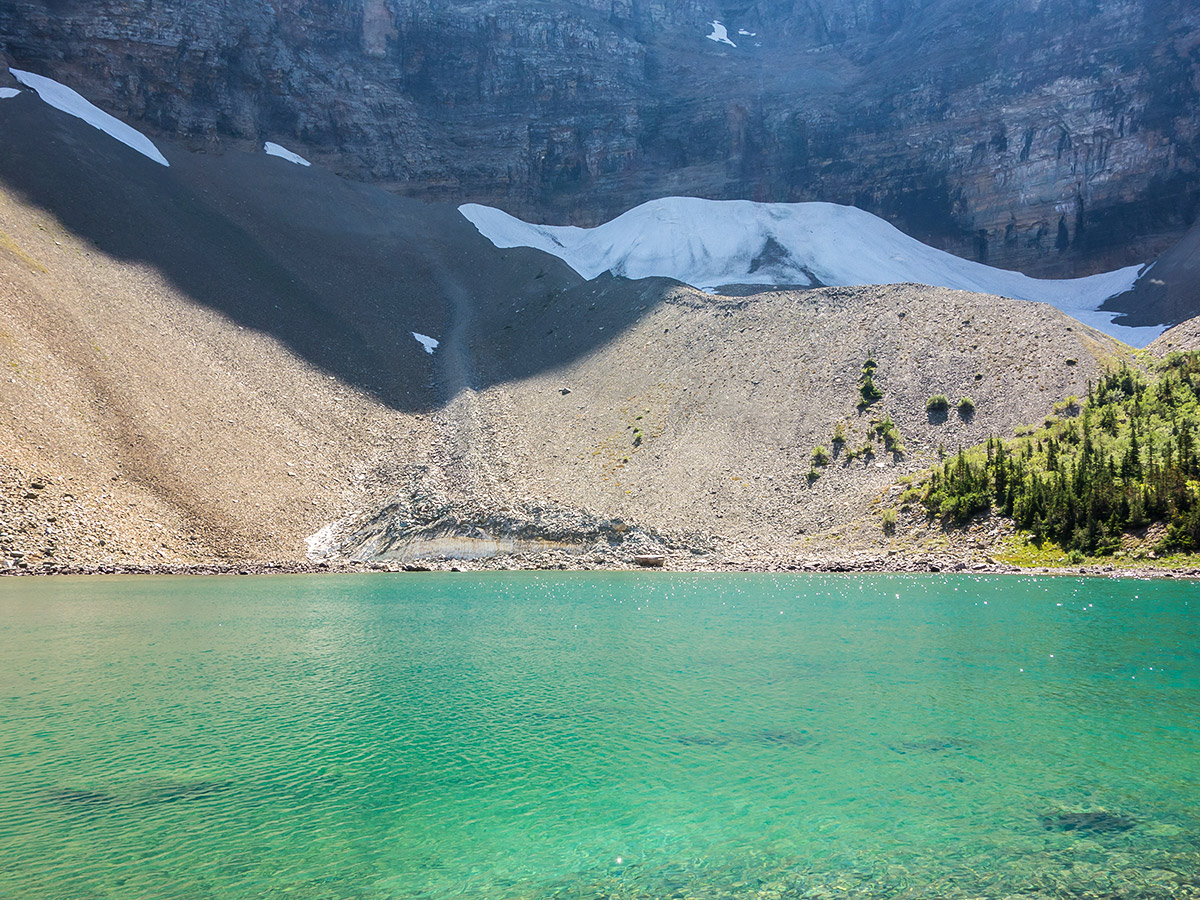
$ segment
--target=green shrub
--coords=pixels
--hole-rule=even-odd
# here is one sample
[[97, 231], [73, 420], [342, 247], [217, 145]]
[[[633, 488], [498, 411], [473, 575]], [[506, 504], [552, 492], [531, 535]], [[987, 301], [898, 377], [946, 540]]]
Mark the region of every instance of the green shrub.
[[860, 397], [858, 407], [860, 411], [868, 407], [883, 397], [883, 393], [874, 382], [873, 376], [877, 368], [877, 364], [872, 357], [868, 357], [862, 367], [859, 385]]
[[859, 409], [864, 409], [872, 404], [876, 402], [884, 396], [882, 391], [875, 384], [873, 378], [869, 375], [864, 375], [860, 382], [860, 400], [858, 405]]
[[949, 407], [949, 402], [948, 397], [944, 394], [936, 394], [928, 398], [926, 405], [927, 412], [945, 412]]
[[958, 402], [957, 408], [960, 416], [968, 417], [974, 414], [976, 408], [973, 400], [968, 396], [963, 396]]
[[809, 484], [812, 484], [821, 477], [821, 472], [815, 468], [810, 468], [806, 477]]
[[823, 446], [817, 446], [812, 453], [812, 463], [814, 467], [823, 467], [828, 465], [830, 460], [829, 451]]
[[883, 509], [882, 518], [882, 528], [884, 533], [889, 535], [894, 534], [896, 528], [897, 518], [897, 511], [893, 508]]
[[888, 413], [882, 420], [873, 422], [868, 432], [869, 436], [873, 434], [883, 441], [886, 449], [894, 453], [903, 453], [904, 449], [898, 428]]

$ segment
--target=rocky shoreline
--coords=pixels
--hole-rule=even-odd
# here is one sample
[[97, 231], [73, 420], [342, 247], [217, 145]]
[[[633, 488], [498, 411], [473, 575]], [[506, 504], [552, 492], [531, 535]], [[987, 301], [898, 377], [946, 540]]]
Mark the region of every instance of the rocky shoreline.
[[875, 574], [947, 574], [1048, 576], [1052, 575], [1115, 578], [1200, 580], [1200, 567], [1125, 567], [1103, 564], [1048, 566], [1022, 566], [993, 562], [972, 562], [950, 557], [879, 557], [825, 558], [790, 561], [738, 559], [717, 556], [684, 558], [668, 556], [662, 565], [648, 567], [623, 557], [572, 554], [560, 550], [541, 553], [504, 554], [481, 559], [432, 559], [413, 562], [355, 561], [345, 560], [312, 562], [164, 564], [41, 565], [0, 569], [0, 577], [97, 576], [229, 576], [300, 575], [446, 572], [549, 571], [599, 572], [646, 570], [679, 573]]

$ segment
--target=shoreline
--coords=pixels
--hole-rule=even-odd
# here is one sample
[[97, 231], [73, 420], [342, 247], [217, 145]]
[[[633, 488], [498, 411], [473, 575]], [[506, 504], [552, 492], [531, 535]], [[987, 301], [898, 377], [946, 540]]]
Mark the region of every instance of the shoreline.
[[244, 576], [291, 575], [457, 573], [558, 571], [599, 573], [633, 571], [706, 574], [729, 573], [796, 574], [952, 574], [1099, 577], [1114, 579], [1167, 579], [1200, 580], [1200, 567], [1189, 565], [1176, 568], [1160, 567], [1124, 567], [1108, 564], [1049, 566], [1020, 566], [1001, 563], [921, 558], [904, 560], [892, 558], [806, 560], [802, 561], [712, 560], [666, 560], [663, 566], [642, 566], [630, 560], [613, 559], [590, 565], [562, 558], [560, 554], [532, 556], [523, 554], [470, 560], [432, 559], [402, 563], [393, 561], [294, 561], [263, 563], [44, 565], [0, 570], [0, 577], [159, 576]]

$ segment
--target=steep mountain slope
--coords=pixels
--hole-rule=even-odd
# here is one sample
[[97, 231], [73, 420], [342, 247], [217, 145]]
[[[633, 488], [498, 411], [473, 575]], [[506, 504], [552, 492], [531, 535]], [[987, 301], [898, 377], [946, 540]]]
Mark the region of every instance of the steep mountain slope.
[[[6, 375], [0, 431], [6, 490], [0, 531], [21, 530], [34, 543], [24, 549], [0, 542], [0, 548], [31, 552], [57, 543], [59, 558], [114, 560], [295, 559], [304, 553], [303, 539], [347, 504], [361, 503], [382, 470], [419, 458], [431, 442], [428, 427], [415, 417], [453, 395], [458, 374], [443, 355], [429, 355], [412, 334], [452, 334], [464, 297], [477, 288], [520, 297], [514, 276], [540, 291], [551, 281], [496, 253], [461, 266], [458, 255], [489, 246], [452, 208], [432, 208], [262, 154], [197, 155], [162, 144], [173, 165], [165, 168], [28, 94], [0, 101], [0, 185], [0, 292]], [[69, 540], [71, 521], [91, 537]]]
[[[363, 494], [373, 466], [398, 456], [419, 427], [368, 390], [336, 378], [286, 343], [304, 328], [334, 346], [348, 324], [311, 308], [305, 291], [293, 282], [281, 287], [279, 268], [248, 234], [206, 206], [172, 174], [158, 179], [159, 167], [33, 104], [0, 108], [7, 134], [31, 137], [29, 142], [6, 140], [0, 152], [4, 174], [20, 169], [22, 186], [58, 192], [53, 214], [7, 179], [0, 191], [0, 336], [5, 382], [0, 393], [0, 441], [4, 488], [0, 511], [0, 557], [92, 564], [294, 559], [329, 507], [344, 506]], [[252, 323], [266, 313], [291, 322], [288, 336], [273, 336]], [[422, 366], [420, 347], [412, 341], [412, 367]], [[225, 307], [203, 301], [220, 294]]]
[[[1076, 393], [1122, 345], [1040, 304], [912, 286], [822, 290], [716, 299], [664, 280], [581, 279], [563, 263], [531, 249], [497, 250], [450, 206], [424, 205], [265, 154], [197, 155], [160, 141], [165, 167], [28, 95], [0, 101], [0, 318], [2, 491], [0, 557], [26, 564], [301, 560], [307, 537], [332, 522], [317, 547], [401, 558], [457, 540], [616, 544], [624, 554], [646, 544], [794, 556], [820, 551], [834, 530], [866, 518], [861, 541], [883, 552], [869, 512], [876, 493], [947, 446], [1039, 417], [1063, 394]], [[929, 419], [924, 398], [936, 392], [975, 398], [975, 416]], [[861, 413], [855, 408], [860, 366], [873, 353], [884, 398]], [[848, 441], [810, 487], [811, 455], [842, 419]], [[888, 416], [908, 448], [895, 458], [867, 436], [871, 421]], [[440, 341], [431, 355], [413, 332]]]
[[[385, 184], [401, 193], [494, 203], [532, 220], [593, 224], [662, 194], [785, 202], [819, 200], [855, 205], [894, 221], [911, 235], [969, 258], [1035, 274], [1080, 275], [1155, 258], [1194, 221], [1200, 189], [1197, 130], [1200, 11], [1190, 0], [806, 0], [714, 0], [481, 0], [469, 3], [369, 0], [330, 4], [316, 0], [160, 0], [149, 6], [109, 0], [12, 0], [0, 6], [0, 52], [16, 67], [58, 78], [146, 131], [200, 148], [257, 146], [275, 140], [336, 171]], [[726, 41], [709, 40], [715, 19], [725, 28]]]

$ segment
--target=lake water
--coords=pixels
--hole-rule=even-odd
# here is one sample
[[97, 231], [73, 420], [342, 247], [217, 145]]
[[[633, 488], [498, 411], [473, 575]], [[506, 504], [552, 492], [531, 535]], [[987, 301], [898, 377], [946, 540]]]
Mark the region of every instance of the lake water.
[[520, 573], [468, 575], [0, 580], [0, 898], [370, 898], [587, 898], [807, 898], [1200, 897], [1200, 587], [1187, 583], [1051, 578]]

